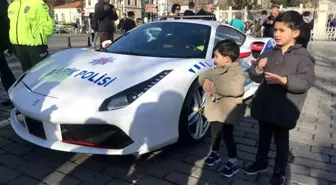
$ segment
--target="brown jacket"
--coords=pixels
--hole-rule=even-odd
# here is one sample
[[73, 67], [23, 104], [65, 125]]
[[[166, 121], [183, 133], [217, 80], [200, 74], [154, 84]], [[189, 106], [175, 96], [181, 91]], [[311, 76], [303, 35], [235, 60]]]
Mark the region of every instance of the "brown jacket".
[[201, 86], [203, 85], [205, 80], [208, 79], [214, 82], [216, 93], [215, 97], [217, 97], [218, 101], [213, 101], [213, 97], [207, 94], [204, 113], [206, 118], [211, 122], [216, 121], [231, 124], [235, 124], [239, 123], [244, 116], [246, 107], [243, 101], [244, 88], [244, 84], [247, 78], [244, 71], [237, 61], [224, 67], [211, 69], [205, 72], [199, 76], [199, 82]]

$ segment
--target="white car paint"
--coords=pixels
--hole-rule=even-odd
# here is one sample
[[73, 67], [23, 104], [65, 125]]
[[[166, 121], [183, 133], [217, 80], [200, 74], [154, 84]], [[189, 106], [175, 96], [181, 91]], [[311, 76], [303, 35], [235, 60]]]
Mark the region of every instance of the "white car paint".
[[[214, 44], [216, 29], [221, 23], [213, 21], [187, 20], [164, 21], [167, 22], [187, 22], [195, 24], [204, 24], [212, 27], [206, 59], [188, 59], [145, 57], [100, 52], [84, 49], [68, 49], [50, 56], [27, 73], [22, 80], [13, 85], [9, 91], [9, 96], [15, 107], [10, 118], [11, 124], [15, 132], [24, 139], [40, 146], [62, 151], [97, 154], [122, 155], [136, 153], [143, 154], [176, 142], [179, 138], [178, 125], [182, 105], [190, 86], [200, 73], [213, 67], [212, 50]], [[104, 124], [113, 125], [119, 128], [129, 136], [134, 142], [125, 148], [119, 149], [108, 149], [84, 146], [62, 142], [61, 124], [71, 124], [75, 125], [88, 124]], [[174, 70], [153, 86], [135, 101], [124, 108], [101, 112], [99, 108], [104, 100], [115, 94], [146, 80], [154, 76], [164, 70]], [[42, 139], [29, 133], [25, 122], [18, 119], [17, 112], [43, 122], [46, 139]], [[258, 86], [255, 82], [246, 85], [244, 99], [253, 95]], [[239, 60], [243, 68], [247, 69], [251, 65], [252, 55]], [[248, 37], [241, 49], [241, 53], [250, 52], [248, 48], [252, 41], [252, 37]], [[255, 39], [266, 42], [270, 39]]]

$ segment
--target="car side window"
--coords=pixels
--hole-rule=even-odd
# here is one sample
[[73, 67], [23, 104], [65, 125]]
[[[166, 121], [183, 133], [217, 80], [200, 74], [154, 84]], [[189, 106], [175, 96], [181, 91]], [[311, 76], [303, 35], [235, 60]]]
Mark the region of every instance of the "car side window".
[[244, 34], [237, 30], [233, 28], [226, 26], [219, 26], [216, 31], [215, 40], [215, 45], [222, 40], [233, 39], [239, 46], [243, 45], [244, 42], [246, 37], [245, 34]]

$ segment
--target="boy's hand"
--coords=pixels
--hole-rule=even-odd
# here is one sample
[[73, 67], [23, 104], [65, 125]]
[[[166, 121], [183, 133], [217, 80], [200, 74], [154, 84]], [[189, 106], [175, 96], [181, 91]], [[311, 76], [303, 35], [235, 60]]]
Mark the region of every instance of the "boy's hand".
[[265, 72], [265, 78], [267, 83], [270, 84], [276, 84], [285, 85], [287, 82], [287, 78], [285, 77], [279, 76], [279, 75], [268, 72]]
[[215, 89], [214, 84], [211, 80], [207, 79], [204, 81], [203, 88], [203, 90], [206, 92], [208, 92], [212, 95], [216, 94], [215, 93]]
[[261, 60], [260, 58], [257, 68], [257, 72], [260, 73], [263, 71], [267, 63], [268, 59], [266, 58], [262, 58]]

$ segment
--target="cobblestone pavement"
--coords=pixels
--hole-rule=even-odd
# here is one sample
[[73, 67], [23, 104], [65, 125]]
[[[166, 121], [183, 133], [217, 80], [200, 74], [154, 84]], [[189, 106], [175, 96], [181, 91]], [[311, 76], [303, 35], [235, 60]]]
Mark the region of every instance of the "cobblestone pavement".
[[[1, 118], [0, 127], [0, 184], [20, 185], [51, 184], [91, 184], [98, 185], [102, 184], [117, 185], [135, 184], [150, 185], [166, 185], [179, 184], [184, 185], [223, 184], [242, 185], [267, 184], [271, 174], [275, 155], [275, 147], [273, 143], [269, 155], [271, 159], [269, 171], [258, 176], [247, 176], [240, 172], [236, 177], [229, 179], [222, 177], [218, 172], [223, 166], [211, 168], [203, 166], [204, 159], [209, 149], [210, 138], [206, 138], [203, 142], [192, 146], [170, 146], [160, 151], [139, 157], [131, 156], [108, 156], [79, 154], [54, 151], [36, 146], [23, 140], [14, 133], [7, 120], [11, 107], [0, 107]], [[336, 184], [336, 152], [335, 147], [336, 123], [335, 119], [336, 115], [336, 55], [336, 43], [319, 42], [310, 46], [310, 50], [317, 59], [316, 66], [317, 81], [315, 87], [310, 90], [308, 99], [297, 127], [290, 134], [291, 155], [288, 172], [289, 176], [289, 184], [329, 185]], [[235, 130], [235, 139], [238, 145], [241, 166], [254, 160], [258, 144], [258, 125], [252, 118], [247, 117]], [[228, 159], [225, 147], [222, 147], [221, 155], [223, 159]], [[2, 89], [0, 97], [1, 101], [8, 98]], [[17, 68], [16, 64], [11, 63], [12, 68]]]

